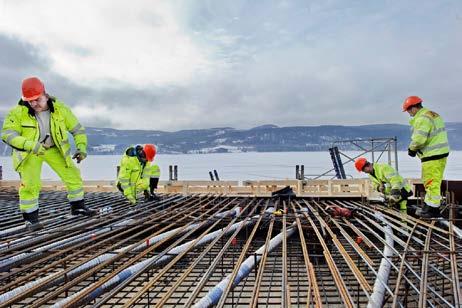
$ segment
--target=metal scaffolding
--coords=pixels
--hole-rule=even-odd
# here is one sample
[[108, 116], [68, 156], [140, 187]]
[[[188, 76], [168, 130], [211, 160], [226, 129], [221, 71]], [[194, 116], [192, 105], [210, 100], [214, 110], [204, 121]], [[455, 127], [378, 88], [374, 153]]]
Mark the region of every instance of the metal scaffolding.
[[[99, 216], [91, 218], [71, 217], [64, 192], [42, 193], [40, 215], [45, 228], [32, 234], [25, 229], [17, 205], [15, 191], [0, 190], [0, 306], [35, 307], [50, 305], [57, 307], [86, 306], [100, 307], [119, 306], [171, 307], [246, 306], [256, 307], [327, 306], [378, 306], [459, 307], [461, 302], [460, 277], [462, 265], [462, 231], [454, 225], [455, 219], [423, 221], [378, 204], [372, 204], [360, 199], [330, 199], [296, 198], [289, 201], [262, 197], [226, 197], [218, 195], [163, 195], [160, 201], [142, 203], [133, 209], [116, 193], [87, 193], [86, 198], [88, 205], [99, 210]], [[356, 210], [353, 218], [332, 218], [325, 209], [332, 205]]]
[[[333, 142], [329, 151], [333, 164], [333, 168], [319, 175], [311, 175], [311, 179], [318, 179], [326, 177], [342, 179], [346, 179], [347, 177], [344, 170], [344, 165], [355, 161], [356, 158], [363, 156], [370, 156], [369, 160], [372, 162], [382, 162], [384, 161], [390, 165], [394, 165], [395, 170], [398, 170], [398, 154], [397, 137], [386, 137], [382, 138], [369, 138], [345, 140], [340, 140]], [[346, 154], [346, 151], [341, 149], [345, 149], [348, 151], [358, 151], [360, 152], [353, 156]], [[343, 162], [340, 156], [342, 156], [347, 160]]]

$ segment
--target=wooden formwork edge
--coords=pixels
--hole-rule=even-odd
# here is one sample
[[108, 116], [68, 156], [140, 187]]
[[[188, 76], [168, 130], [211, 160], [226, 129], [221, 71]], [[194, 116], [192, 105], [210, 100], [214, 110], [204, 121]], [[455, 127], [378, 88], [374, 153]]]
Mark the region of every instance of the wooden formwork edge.
[[[207, 181], [199, 180], [195, 181], [191, 180], [185, 181], [160, 181], [158, 187], [157, 192], [167, 194], [171, 193], [194, 194], [220, 194], [230, 196], [270, 196], [274, 192], [287, 186], [291, 187], [297, 196], [326, 197], [377, 197], [378, 193], [372, 190], [370, 181], [367, 179], [354, 179], [336, 180], [272, 180], [257, 181], [253, 180], [238, 182], [240, 181]], [[84, 181], [84, 190], [90, 192], [113, 192], [117, 191], [115, 181], [101, 180]], [[55, 190], [67, 190], [61, 181], [48, 181], [46, 180], [42, 182], [42, 189], [46, 191]], [[20, 184], [20, 180], [0, 180], [0, 187], [7, 188], [18, 188]], [[421, 183], [420, 179], [405, 179], [412, 187], [416, 184]]]

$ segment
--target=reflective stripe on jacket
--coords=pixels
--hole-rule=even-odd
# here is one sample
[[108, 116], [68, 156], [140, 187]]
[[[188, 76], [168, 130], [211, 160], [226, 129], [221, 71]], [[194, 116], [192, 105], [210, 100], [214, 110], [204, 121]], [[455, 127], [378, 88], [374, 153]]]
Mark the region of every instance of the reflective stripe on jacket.
[[[28, 103], [20, 100], [17, 106], [9, 112], [4, 121], [1, 136], [2, 140], [13, 148], [13, 163], [14, 169], [18, 171], [23, 161], [31, 154], [23, 149], [26, 141], [38, 141], [40, 132], [38, 122], [28, 106]], [[72, 134], [77, 148], [81, 151], [86, 153], [87, 143], [87, 138], [84, 127], [80, 124], [75, 116], [69, 108], [63, 103], [53, 98], [48, 98], [48, 104], [50, 111], [50, 131], [55, 145], [60, 151], [65, 158], [68, 167], [73, 163], [70, 155], [71, 147], [68, 136], [68, 132]]]
[[443, 120], [438, 114], [425, 108], [421, 108], [410, 121], [412, 133], [409, 148], [410, 149], [417, 152], [419, 157], [424, 161], [432, 157], [445, 157], [450, 152], [447, 134]]

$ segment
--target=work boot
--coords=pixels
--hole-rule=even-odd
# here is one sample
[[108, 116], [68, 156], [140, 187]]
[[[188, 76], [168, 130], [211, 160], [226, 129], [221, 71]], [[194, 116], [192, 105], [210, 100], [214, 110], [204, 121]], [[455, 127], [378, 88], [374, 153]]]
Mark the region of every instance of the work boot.
[[84, 203], [84, 200], [80, 200], [78, 201], [74, 201], [70, 202], [71, 206], [71, 214], [75, 216], [75, 215], [92, 216], [96, 215], [97, 211], [86, 207]]
[[439, 207], [435, 207], [424, 204], [424, 205], [419, 215], [421, 219], [422, 218], [427, 219], [436, 218], [440, 218], [441, 216], [441, 214], [439, 210]]
[[149, 193], [149, 191], [145, 190], [144, 193], [144, 200], [145, 202], [152, 201], [157, 201], [161, 199], [153, 192], [154, 193]]
[[150, 200], [154, 201], [158, 201], [162, 199], [153, 192], [151, 195], [151, 196]]
[[26, 227], [29, 231], [37, 231], [43, 228], [43, 226], [39, 221], [39, 211], [38, 209], [34, 211], [29, 213], [24, 212], [22, 213], [24, 221], [25, 221]]

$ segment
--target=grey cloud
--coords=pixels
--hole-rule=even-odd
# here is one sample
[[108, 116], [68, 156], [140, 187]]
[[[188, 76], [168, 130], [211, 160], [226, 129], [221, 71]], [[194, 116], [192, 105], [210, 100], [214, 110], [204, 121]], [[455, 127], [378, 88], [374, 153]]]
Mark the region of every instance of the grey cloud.
[[38, 51], [31, 46], [14, 38], [3, 35], [0, 34], [0, 94], [1, 108], [5, 109], [8, 102], [14, 103], [18, 100], [20, 88], [20, 83], [24, 76], [35, 73], [37, 74], [44, 70], [46, 66], [46, 59], [40, 55]]
[[21, 94], [21, 82], [25, 77], [33, 75], [38, 76], [46, 82], [46, 90], [52, 94], [58, 93], [66, 98], [77, 97], [84, 97], [88, 89], [81, 88], [69, 82], [67, 79], [60, 76], [50, 70], [50, 60], [35, 47], [22, 41], [0, 34], [0, 81], [0, 100], [2, 103], [2, 109], [11, 108], [18, 100]]
[[43, 68], [46, 61], [44, 57], [41, 57], [39, 52], [33, 46], [9, 36], [3, 35], [0, 34], [0, 50], [2, 51], [0, 54], [0, 64], [2, 69], [16, 70], [29, 69], [32, 67], [39, 68]]
[[[46, 89], [50, 94], [55, 96], [72, 106], [81, 101], [91, 101], [97, 91], [93, 89], [77, 86], [64, 77], [58, 75], [50, 70], [50, 60], [35, 47], [22, 41], [0, 34], [0, 102], [0, 114], [5, 115], [9, 110], [15, 106], [21, 95], [21, 82], [25, 77], [33, 75], [38, 76], [45, 82]], [[97, 125], [110, 126], [114, 125], [107, 116], [107, 118], [97, 116], [89, 119], [85, 126]]]
[[[208, 91], [203, 99], [220, 107], [214, 110], [211, 103], [207, 109], [211, 119], [220, 119], [237, 123], [248, 126], [269, 122], [281, 125], [302, 124], [325, 124], [332, 123], [349, 124], [399, 122], [407, 122], [407, 117], [400, 112], [401, 101], [408, 95], [418, 94], [424, 97], [430, 106], [440, 111], [447, 119], [455, 121], [459, 120], [452, 111], [462, 83], [459, 77], [462, 71], [458, 55], [461, 49], [460, 31], [461, 25], [454, 16], [453, 8], [461, 6], [456, 1], [438, 4], [432, 2], [394, 3], [345, 6], [334, 1], [331, 7], [313, 2], [307, 7], [295, 2], [295, 9], [281, 11], [279, 7], [266, 3], [251, 1], [241, 1], [224, 4], [205, 0], [195, 10], [203, 19], [191, 14], [190, 27], [201, 33], [216, 33], [212, 29], [220, 29], [221, 34], [244, 38], [235, 45], [233, 53], [227, 53], [228, 45], [221, 50], [230, 57], [237, 55], [237, 50], [249, 49], [254, 51], [240, 53], [238, 59], [228, 57], [223, 60], [239, 64], [233, 66], [234, 72], [221, 84], [211, 81], [209, 87], [221, 91]], [[240, 16], [235, 24], [230, 21], [234, 15]], [[227, 110], [238, 112], [231, 117]], [[232, 108], [229, 104], [237, 104], [241, 108]]]
[[[279, 6], [272, 1], [211, 1], [193, 2], [186, 6], [182, 0], [178, 9], [193, 38], [215, 50], [214, 59], [220, 67], [211, 74], [198, 73], [190, 84], [166, 87], [135, 88], [121, 81], [112, 81], [111, 88], [81, 87], [48, 70], [47, 63], [33, 48], [17, 41], [0, 38], [0, 45], [14, 55], [11, 63], [18, 63], [19, 72], [15, 72], [8, 86], [2, 84], [2, 102], [17, 100], [20, 81], [28, 70], [46, 77], [48, 90], [71, 105], [87, 105], [104, 104], [109, 110], [109, 114], [100, 114], [81, 120], [87, 126], [108, 126], [116, 128], [142, 128], [172, 130], [226, 126], [244, 128], [270, 123], [281, 126], [332, 124], [405, 123], [409, 118], [400, 111], [401, 102], [408, 95], [421, 95], [430, 107], [441, 113], [449, 121], [460, 121], [461, 106], [459, 99], [462, 82], [462, 63], [459, 59], [462, 48], [460, 37], [462, 22], [454, 14], [461, 6], [458, 1], [439, 4], [432, 2], [389, 2], [383, 3], [343, 2], [287, 1], [288, 5]], [[112, 120], [113, 112], [126, 114], [126, 120]], [[1, 72], [2, 81], [9, 77]]]
[[114, 121], [113, 121], [108, 117], [106, 117], [95, 115], [96, 116], [82, 117], [79, 119], [81, 123], [85, 123], [85, 126], [90, 127], [94, 127], [113, 128], [117, 128], [120, 124]]

